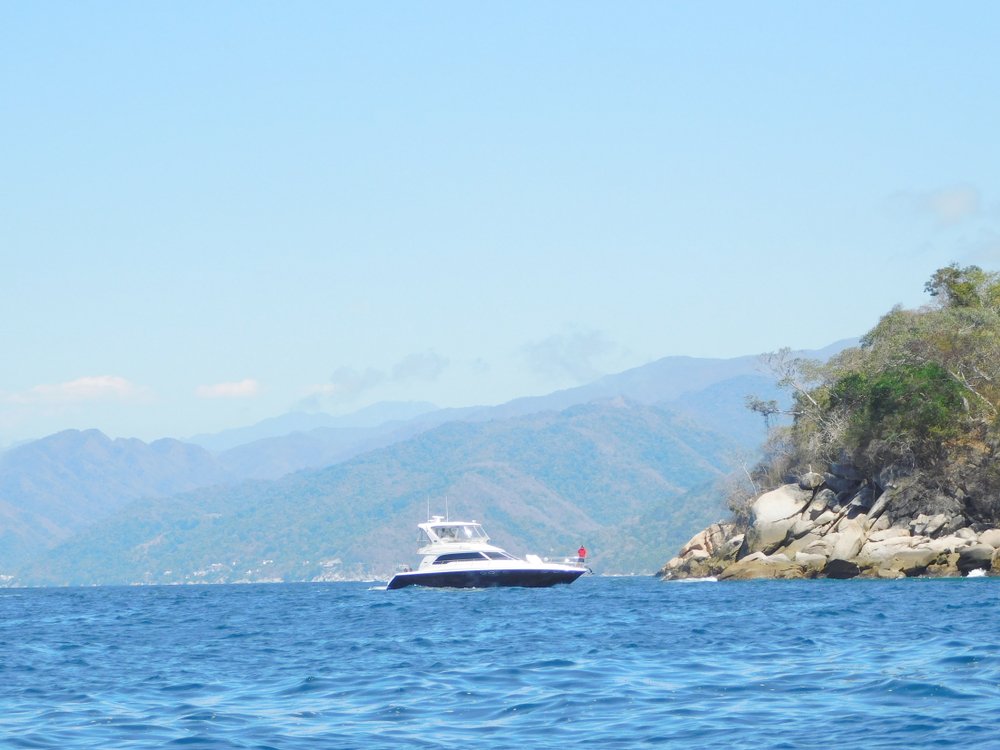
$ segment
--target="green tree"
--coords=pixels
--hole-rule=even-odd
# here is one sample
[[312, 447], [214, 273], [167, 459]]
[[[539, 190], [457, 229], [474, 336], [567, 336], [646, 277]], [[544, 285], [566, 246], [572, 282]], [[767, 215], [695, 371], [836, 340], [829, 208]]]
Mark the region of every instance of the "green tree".
[[[765, 358], [779, 383], [794, 395], [793, 424], [784, 436], [789, 450], [771, 456], [754, 471], [754, 479], [763, 486], [778, 476], [837, 461], [852, 460], [860, 467], [875, 473], [884, 465], [899, 463], [922, 469], [961, 461], [972, 467], [1000, 452], [1000, 274], [953, 264], [935, 272], [924, 288], [939, 303], [914, 310], [893, 307], [862, 339], [859, 346], [846, 350], [823, 365], [794, 359], [785, 349]], [[750, 408], [767, 416], [768, 402], [750, 398], [747, 402]]]

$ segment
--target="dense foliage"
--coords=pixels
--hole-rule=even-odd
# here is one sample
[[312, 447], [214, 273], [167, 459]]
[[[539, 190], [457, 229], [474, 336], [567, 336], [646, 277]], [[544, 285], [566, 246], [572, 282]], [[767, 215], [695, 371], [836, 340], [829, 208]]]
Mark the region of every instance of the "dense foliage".
[[[940, 488], [974, 498], [981, 517], [999, 515], [985, 497], [1000, 497], [1000, 485], [992, 468], [1000, 440], [1000, 275], [972, 266], [953, 265], [937, 270], [924, 287], [934, 301], [917, 311], [894, 307], [861, 341], [860, 346], [846, 350], [825, 364], [793, 359], [786, 350], [769, 356], [768, 362], [782, 384], [794, 393], [793, 424], [773, 430], [766, 457], [752, 475], [758, 486], [774, 486], [792, 474], [828, 468], [832, 462], [850, 462], [870, 478], [888, 467], [919, 474]], [[751, 398], [747, 405], [769, 419], [772, 405]]]

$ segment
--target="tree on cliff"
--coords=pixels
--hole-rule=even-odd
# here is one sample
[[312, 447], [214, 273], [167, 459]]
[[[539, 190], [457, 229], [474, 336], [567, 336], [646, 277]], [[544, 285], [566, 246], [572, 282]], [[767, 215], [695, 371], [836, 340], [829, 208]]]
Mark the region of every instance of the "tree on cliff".
[[769, 363], [779, 382], [793, 392], [792, 426], [773, 428], [770, 453], [756, 469], [754, 479], [763, 486], [774, 486], [789, 475], [848, 461], [870, 477], [889, 465], [920, 474], [941, 486], [958, 484], [964, 495], [976, 495], [978, 513], [1000, 517], [1000, 471], [996, 467], [1000, 449], [1000, 274], [969, 266], [951, 265], [936, 271], [924, 287], [934, 301], [916, 311], [893, 307], [864, 338], [858, 347], [846, 350], [825, 364], [790, 359], [785, 351], [770, 356]]

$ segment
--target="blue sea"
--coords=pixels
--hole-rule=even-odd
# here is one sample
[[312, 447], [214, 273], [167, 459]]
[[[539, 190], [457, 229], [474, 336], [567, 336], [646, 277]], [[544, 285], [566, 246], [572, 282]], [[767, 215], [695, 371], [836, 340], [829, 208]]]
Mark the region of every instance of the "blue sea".
[[585, 577], [572, 585], [549, 589], [425, 590], [384, 591], [363, 583], [0, 590], [0, 747], [11, 748], [426, 748], [768, 748], [1000, 747], [1000, 580], [800, 581], [662, 583], [654, 579]]

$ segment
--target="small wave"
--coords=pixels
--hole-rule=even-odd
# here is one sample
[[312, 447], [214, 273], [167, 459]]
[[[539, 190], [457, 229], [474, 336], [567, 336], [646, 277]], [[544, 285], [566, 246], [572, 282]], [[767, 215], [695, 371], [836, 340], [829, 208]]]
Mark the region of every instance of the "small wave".
[[822, 747], [868, 747], [895, 750], [938, 745], [991, 747], [999, 733], [1000, 631], [982, 625], [1000, 620], [1000, 599], [990, 585], [942, 583], [879, 585], [863, 582], [777, 582], [673, 591], [654, 578], [594, 578], [584, 587], [526, 593], [515, 591], [443, 592], [373, 598], [363, 592], [386, 589], [378, 584], [217, 588], [164, 594], [162, 589], [103, 589], [73, 599], [34, 591], [19, 601], [0, 599], [0, 635], [8, 710], [2, 722], [3, 746], [89, 750], [94, 747], [315, 750], [324, 747], [428, 750], [472, 746], [561, 750], [581, 744], [594, 748], [685, 747], [704, 743], [737, 748], [805, 746], [805, 738], [823, 737]]

